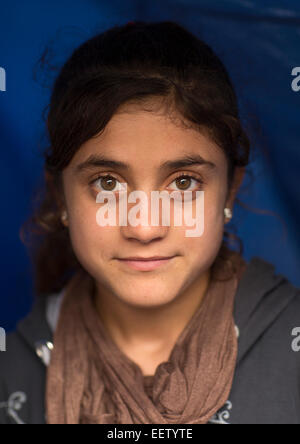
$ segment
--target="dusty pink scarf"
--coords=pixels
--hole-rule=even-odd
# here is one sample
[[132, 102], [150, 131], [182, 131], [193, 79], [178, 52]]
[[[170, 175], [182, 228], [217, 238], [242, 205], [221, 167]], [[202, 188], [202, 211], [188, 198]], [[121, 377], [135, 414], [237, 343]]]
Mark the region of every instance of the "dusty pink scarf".
[[[107, 332], [94, 306], [94, 281], [87, 272], [80, 271], [69, 281], [61, 308], [60, 316], [54, 338], [54, 348], [47, 374], [46, 405], [48, 424], [169, 424], [173, 423], [188, 424], [205, 424], [226, 403], [231, 389], [237, 357], [237, 340], [233, 315], [234, 298], [238, 282], [238, 274], [226, 281], [211, 281], [201, 304], [181, 334], [172, 350], [168, 361], [160, 364], [157, 368], [153, 378], [152, 397], [147, 396], [144, 385], [144, 377], [140, 368], [120, 350]], [[245, 263], [241, 257], [238, 263], [239, 270], [245, 269]]]

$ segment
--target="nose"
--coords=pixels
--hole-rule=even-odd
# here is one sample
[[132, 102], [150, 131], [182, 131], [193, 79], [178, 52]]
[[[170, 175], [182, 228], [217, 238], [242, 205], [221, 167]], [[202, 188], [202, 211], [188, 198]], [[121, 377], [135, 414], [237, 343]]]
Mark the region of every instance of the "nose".
[[[152, 219], [157, 221], [158, 224], [151, 223], [151, 198], [150, 193], [146, 193], [147, 197], [146, 201], [142, 199], [133, 205], [136, 208], [132, 208], [132, 204], [128, 204], [128, 210], [127, 225], [119, 227], [123, 236], [128, 239], [135, 239], [142, 243], [148, 243], [152, 241], [164, 238], [167, 234], [170, 227], [167, 225], [162, 225], [162, 215], [160, 209], [156, 218], [155, 212], [152, 208]], [[143, 218], [142, 212], [145, 216]]]
[[132, 226], [128, 225], [128, 226], [121, 227], [122, 232], [123, 236], [128, 239], [134, 239], [146, 244], [151, 242], [155, 240], [161, 239], [165, 237], [169, 227], [165, 226], [144, 226], [140, 225], [136, 226]]

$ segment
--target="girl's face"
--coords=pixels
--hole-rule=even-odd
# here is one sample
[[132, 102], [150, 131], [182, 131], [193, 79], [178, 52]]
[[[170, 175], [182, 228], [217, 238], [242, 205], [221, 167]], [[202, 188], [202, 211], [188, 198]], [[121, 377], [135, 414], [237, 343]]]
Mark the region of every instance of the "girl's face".
[[[95, 280], [100, 291], [107, 295], [111, 294], [128, 304], [138, 307], [152, 307], [169, 303], [186, 290], [194, 287], [209, 270], [215, 259], [222, 241], [225, 221], [224, 212], [226, 205], [232, 207], [234, 195], [227, 199], [227, 162], [223, 151], [207, 137], [192, 129], [184, 128], [164, 115], [145, 111], [128, 105], [115, 114], [101, 135], [87, 141], [77, 152], [68, 166], [63, 172], [64, 197], [68, 218], [68, 224], [73, 250], [79, 261]], [[150, 192], [155, 191], [204, 191], [204, 233], [199, 237], [186, 237], [186, 231], [194, 228], [184, 224], [175, 227], [171, 213], [170, 226], [151, 226], [151, 203]], [[99, 226], [96, 219], [97, 212], [103, 204], [96, 202], [96, 196], [101, 191], [114, 191], [116, 199], [123, 183], [127, 183], [127, 193], [137, 190], [144, 191], [148, 197], [149, 225], [128, 226]], [[174, 257], [154, 270], [135, 270], [119, 259], [138, 256], [147, 258], [155, 256]], [[177, 164], [170, 167], [163, 166], [164, 163], [199, 156], [209, 163], [197, 163], [182, 167]], [[126, 164], [126, 166], [96, 164], [95, 160], [99, 156], [107, 160]], [[197, 197], [193, 197], [193, 218], [196, 214], [196, 205]], [[128, 203], [128, 210], [137, 204]], [[179, 179], [183, 175], [193, 177]], [[109, 174], [107, 179], [98, 178]]]

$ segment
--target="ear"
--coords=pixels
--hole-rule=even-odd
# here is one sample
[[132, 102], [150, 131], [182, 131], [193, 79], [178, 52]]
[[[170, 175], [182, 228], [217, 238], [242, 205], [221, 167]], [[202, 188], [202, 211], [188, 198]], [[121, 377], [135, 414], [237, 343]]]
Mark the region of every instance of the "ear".
[[243, 181], [245, 173], [245, 167], [237, 167], [235, 170], [231, 188], [229, 191], [228, 196], [226, 202], [226, 207], [228, 207], [231, 209], [233, 208], [234, 202], [239, 189]]

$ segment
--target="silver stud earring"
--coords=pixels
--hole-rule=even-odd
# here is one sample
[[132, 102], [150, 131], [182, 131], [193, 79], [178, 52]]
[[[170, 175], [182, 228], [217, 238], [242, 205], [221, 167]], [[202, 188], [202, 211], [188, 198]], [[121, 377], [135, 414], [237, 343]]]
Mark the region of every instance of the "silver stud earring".
[[231, 219], [232, 217], [232, 212], [230, 208], [225, 208], [224, 210], [224, 214], [226, 218]]
[[68, 218], [67, 213], [66, 211], [63, 211], [61, 215], [61, 219], [63, 223], [67, 221]]

